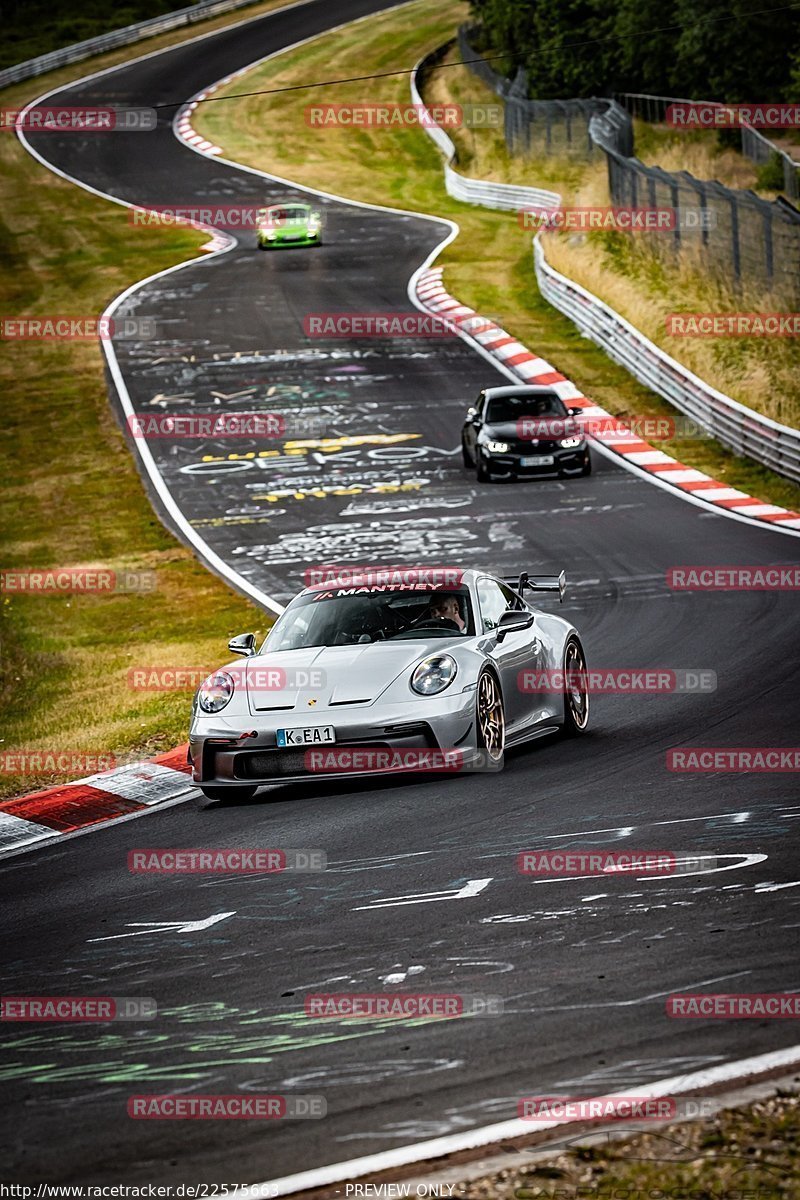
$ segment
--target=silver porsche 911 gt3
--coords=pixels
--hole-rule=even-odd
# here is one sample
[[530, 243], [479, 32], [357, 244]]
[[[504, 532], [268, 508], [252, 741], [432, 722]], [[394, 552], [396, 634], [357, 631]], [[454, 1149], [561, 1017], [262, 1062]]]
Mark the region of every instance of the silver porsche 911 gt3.
[[[359, 777], [404, 771], [501, 769], [505, 750], [559, 729], [572, 736], [586, 730], [589, 712], [584, 653], [577, 631], [567, 620], [529, 604], [528, 592], [564, 592], [564, 577], [520, 574], [510, 581], [476, 570], [418, 567], [338, 573], [306, 588], [285, 609], [258, 650], [253, 633], [240, 635], [229, 643], [229, 651], [245, 658], [208, 676], [193, 701], [189, 751], [194, 781], [209, 799], [252, 795], [259, 786], [318, 777]], [[547, 690], [557, 675], [563, 683]]]

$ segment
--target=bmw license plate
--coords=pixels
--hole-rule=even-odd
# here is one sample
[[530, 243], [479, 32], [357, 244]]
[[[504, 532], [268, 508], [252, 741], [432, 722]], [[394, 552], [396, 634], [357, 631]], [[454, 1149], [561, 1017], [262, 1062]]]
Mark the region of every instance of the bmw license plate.
[[334, 744], [336, 740], [334, 727], [330, 726], [320, 727], [303, 727], [291, 729], [277, 729], [277, 744], [278, 748], [312, 746]]
[[553, 455], [540, 455], [538, 456], [533, 456], [521, 457], [520, 464], [522, 467], [545, 466], [553, 465], [555, 460]]

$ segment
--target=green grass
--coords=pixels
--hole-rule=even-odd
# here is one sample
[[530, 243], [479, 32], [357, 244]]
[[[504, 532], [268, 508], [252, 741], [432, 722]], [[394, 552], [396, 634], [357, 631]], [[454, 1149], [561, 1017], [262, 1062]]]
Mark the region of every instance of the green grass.
[[[506, 328], [536, 353], [543, 356], [607, 410], [621, 416], [634, 414], [675, 415], [675, 410], [639, 384], [578, 333], [577, 328], [542, 299], [535, 279], [529, 235], [519, 228], [515, 214], [493, 212], [453, 201], [444, 190], [441, 157], [429, 137], [420, 129], [310, 128], [303, 115], [310, 96], [296, 92], [235, 98], [199, 108], [195, 124], [199, 132], [222, 147], [229, 158], [356, 199], [433, 213], [457, 221], [462, 232], [437, 261], [445, 266], [444, 283], [455, 297], [482, 312], [498, 315]], [[467, 11], [464, 3], [418, 0], [414, 4], [324, 36], [301, 48], [257, 68], [215, 96], [294, 86], [320, 78], [336, 78], [397, 69], [399, 65], [414, 63], [426, 52], [448, 40]], [[710, 438], [669, 442], [663, 447], [687, 463], [756, 496], [795, 510], [800, 504], [800, 488], [758, 465], [730, 454]], [[494, 99], [463, 67], [442, 72], [455, 99]], [[369, 100], [409, 102], [407, 75], [373, 80]], [[340, 84], [327, 92], [324, 100], [351, 104], [365, 99], [364, 83]], [[579, 188], [593, 183], [597, 169], [570, 162]], [[521, 182], [545, 183], [534, 171]], [[497, 148], [485, 152], [499, 159]]]
[[129, 25], [157, 17], [181, 7], [189, 7], [178, 0], [128, 0], [120, 6], [111, 6], [103, 0], [84, 0], [78, 8], [72, 0], [16, 0], [3, 6], [3, 41], [0, 47], [0, 69]]
[[[227, 658], [226, 640], [234, 633], [253, 628], [265, 632], [270, 618], [212, 575], [166, 531], [154, 513], [109, 403], [100, 347], [93, 342], [4, 342], [0, 368], [8, 465], [0, 498], [0, 569], [13, 570], [92, 565], [157, 573], [155, 590], [147, 595], [0, 595], [0, 699], [4, 715], [0, 751], [33, 750], [143, 757], [172, 748], [186, 739], [191, 691], [152, 693], [131, 691], [126, 680], [130, 666], [212, 667]], [[124, 209], [87, 193], [43, 169], [10, 134], [0, 140], [0, 311], [5, 315], [99, 315], [114, 296], [136, 280], [196, 255], [208, 235], [172, 227], [131, 229]], [[46, 88], [133, 55], [128, 49], [4, 90], [4, 104], [17, 108]], [[3, 774], [0, 770], [0, 796], [16, 795], [75, 775]], [[147, 42], [147, 50], [186, 38], [185, 32]]]

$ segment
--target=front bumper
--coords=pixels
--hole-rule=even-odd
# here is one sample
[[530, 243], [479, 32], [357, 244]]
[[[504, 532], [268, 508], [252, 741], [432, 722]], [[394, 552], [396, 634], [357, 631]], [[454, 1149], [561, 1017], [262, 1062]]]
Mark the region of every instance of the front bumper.
[[[326, 779], [351, 779], [387, 774], [387, 769], [377, 752], [381, 750], [416, 752], [408, 757], [421, 763], [419, 771], [432, 770], [443, 761], [441, 752], [459, 752], [447, 761], [462, 761], [466, 771], [477, 758], [475, 731], [475, 690], [473, 686], [450, 697], [410, 703], [379, 713], [371, 705], [348, 711], [336, 706], [323, 708], [308, 714], [295, 711], [229, 719], [196, 713], [190, 730], [190, 753], [193, 781], [201, 786], [236, 787]], [[277, 747], [277, 729], [291, 729], [332, 725], [337, 739], [333, 744], [314, 747]], [[356, 753], [362, 750], [372, 752], [365, 755]], [[455, 770], [453, 765], [438, 769]]]
[[282, 235], [274, 239], [268, 239], [265, 235], [259, 234], [258, 239], [259, 246], [270, 249], [299, 246], [315, 245], [321, 243], [321, 235], [318, 231], [317, 233], [296, 236], [294, 235]]
[[[589, 457], [588, 447], [585, 443], [581, 446], [567, 449], [560, 448], [544, 451], [539, 455], [531, 452], [523, 453], [513, 450], [503, 454], [483, 452], [484, 461], [492, 474], [516, 476], [520, 477], [580, 473], [586, 465]], [[552, 462], [536, 462], [538, 458], [553, 458]]]

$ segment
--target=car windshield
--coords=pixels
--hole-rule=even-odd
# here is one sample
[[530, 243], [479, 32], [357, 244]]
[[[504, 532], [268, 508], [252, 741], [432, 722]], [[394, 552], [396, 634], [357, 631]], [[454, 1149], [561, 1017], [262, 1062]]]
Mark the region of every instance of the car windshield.
[[544, 393], [536, 395], [521, 393], [491, 398], [487, 405], [486, 421], [490, 423], [499, 423], [517, 421], [523, 417], [551, 417], [564, 418], [568, 415], [566, 407], [555, 393]]
[[384, 587], [379, 585], [361, 589], [333, 586], [298, 597], [279, 618], [262, 647], [263, 653], [317, 646], [337, 646], [389, 640], [422, 640], [431, 638], [462, 637], [473, 635], [474, 626], [469, 593], [465, 585], [444, 590]]
[[274, 222], [289, 222], [302, 221], [308, 219], [309, 212], [306, 208], [300, 207], [290, 207], [287, 208], [274, 209], [268, 210], [269, 219]]

